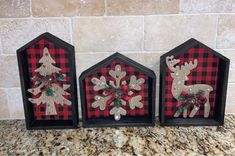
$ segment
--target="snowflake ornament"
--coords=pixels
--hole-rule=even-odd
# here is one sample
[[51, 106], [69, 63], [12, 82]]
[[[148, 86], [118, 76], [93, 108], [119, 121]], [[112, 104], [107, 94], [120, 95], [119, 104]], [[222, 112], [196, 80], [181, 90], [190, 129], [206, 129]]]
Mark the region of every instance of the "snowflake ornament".
[[102, 76], [99, 78], [93, 77], [91, 80], [94, 85], [93, 90], [96, 91], [103, 91], [101, 96], [99, 95], [95, 96], [94, 100], [95, 100], [92, 104], [92, 108], [97, 108], [97, 107], [101, 110], [105, 110], [109, 105], [113, 108], [109, 111], [110, 115], [114, 115], [114, 119], [117, 121], [121, 119], [121, 116], [125, 116], [128, 112], [121, 106], [127, 106], [125, 105], [129, 104], [130, 109], [141, 108], [143, 108], [143, 103], [140, 101], [142, 100], [142, 96], [137, 94], [137, 92], [141, 90], [141, 86], [146, 81], [142, 78], [138, 79], [133, 75], [131, 76], [129, 84], [124, 80], [121, 80], [126, 76], [126, 72], [121, 70], [121, 66], [116, 64], [115, 69], [116, 70], [111, 70], [109, 71], [109, 75], [113, 77], [115, 80], [115, 82], [111, 80], [107, 82], [104, 76]]

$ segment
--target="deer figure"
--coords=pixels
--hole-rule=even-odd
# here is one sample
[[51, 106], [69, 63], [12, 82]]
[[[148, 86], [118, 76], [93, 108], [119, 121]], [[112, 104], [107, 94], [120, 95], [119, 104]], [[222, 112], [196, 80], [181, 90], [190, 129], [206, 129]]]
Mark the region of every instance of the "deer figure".
[[[213, 92], [213, 88], [209, 85], [203, 84], [196, 84], [187, 86], [185, 85], [185, 81], [189, 80], [188, 75], [189, 75], [191, 70], [197, 67], [198, 62], [197, 59], [194, 59], [193, 64], [191, 60], [189, 63], [185, 62], [183, 66], [182, 64], [180, 68], [179, 65], [176, 65], [181, 61], [178, 59], [174, 59], [174, 56], [167, 56], [166, 59], [166, 63], [168, 67], [173, 73], [171, 73], [171, 77], [173, 78], [172, 87], [171, 91], [173, 96], [178, 102], [180, 104], [182, 104], [179, 99], [180, 96], [183, 92], [189, 94], [195, 94], [199, 92], [199, 91], [203, 91], [203, 92], [205, 99], [206, 102], [204, 104], [204, 117], [207, 118], [208, 118], [210, 110], [209, 95], [212, 90]], [[188, 108], [183, 110], [178, 110], [181, 108], [177, 108], [179, 109], [175, 112], [174, 117], [179, 117], [179, 116], [183, 111], [183, 117], [186, 118], [187, 118], [188, 112]], [[189, 115], [190, 118], [194, 117], [198, 110], [199, 110], [200, 106], [193, 104], [193, 108]]]

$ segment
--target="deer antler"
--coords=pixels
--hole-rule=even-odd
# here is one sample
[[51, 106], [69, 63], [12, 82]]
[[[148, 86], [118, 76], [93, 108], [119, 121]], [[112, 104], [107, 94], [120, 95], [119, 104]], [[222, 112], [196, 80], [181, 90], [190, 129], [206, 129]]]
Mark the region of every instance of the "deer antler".
[[189, 71], [197, 67], [198, 62], [197, 59], [194, 59], [194, 63], [193, 64], [191, 60], [189, 63], [185, 62], [184, 65], [181, 66], [181, 70], [185, 72], [185, 74], [189, 75], [188, 74], [191, 72]]
[[173, 72], [175, 72], [180, 70], [179, 67], [179, 66], [174, 67], [176, 64], [180, 62], [180, 60], [178, 59], [174, 59], [174, 58], [173, 54], [172, 56], [167, 56], [166, 59], [166, 63], [169, 69]]

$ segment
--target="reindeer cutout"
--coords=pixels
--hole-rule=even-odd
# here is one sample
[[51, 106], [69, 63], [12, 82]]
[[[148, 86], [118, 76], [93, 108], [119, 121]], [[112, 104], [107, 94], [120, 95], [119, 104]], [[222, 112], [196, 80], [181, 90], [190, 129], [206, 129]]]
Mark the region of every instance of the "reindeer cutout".
[[[197, 67], [198, 63], [197, 59], [194, 59], [193, 64], [191, 60], [189, 63], [185, 62], [180, 68], [177, 64], [181, 61], [178, 59], [174, 59], [174, 56], [167, 56], [166, 59], [166, 63], [168, 67], [173, 73], [171, 73], [171, 77], [173, 78], [172, 87], [171, 91], [173, 96], [178, 102], [179, 105], [180, 103], [180, 107], [177, 110], [174, 115], [174, 117], [179, 117], [179, 116], [183, 111], [183, 117], [187, 119], [188, 113], [189, 105], [193, 105], [193, 108], [189, 115], [190, 118], [194, 117], [197, 112], [200, 108], [200, 103], [199, 105], [196, 101], [198, 98], [197, 94], [198, 95], [199, 93], [203, 95], [204, 100], [203, 105], [204, 103], [204, 118], [208, 118], [210, 110], [209, 95], [212, 90], [213, 92], [213, 88], [209, 85], [203, 84], [196, 84], [187, 86], [185, 85], [185, 81], [189, 80], [188, 76], [190, 73], [190, 71]], [[186, 101], [187, 105], [183, 105], [182, 102], [181, 98], [183, 92], [185, 95], [189, 95], [192, 97], [190, 101]]]

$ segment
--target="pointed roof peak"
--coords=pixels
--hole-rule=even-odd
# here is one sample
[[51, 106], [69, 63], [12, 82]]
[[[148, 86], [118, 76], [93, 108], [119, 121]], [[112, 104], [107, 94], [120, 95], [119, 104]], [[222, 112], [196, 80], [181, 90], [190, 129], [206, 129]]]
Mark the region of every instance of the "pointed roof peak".
[[73, 51], [74, 49], [74, 48], [71, 44], [66, 42], [50, 33], [48, 32], [46, 32], [38, 36], [23, 46], [17, 50], [17, 53], [19, 53], [23, 51], [24, 51], [29, 48], [33, 45], [37, 44], [38, 41], [42, 39], [52, 42], [52, 43], [57, 45], [64, 49], [68, 49], [70, 52], [70, 50]]

